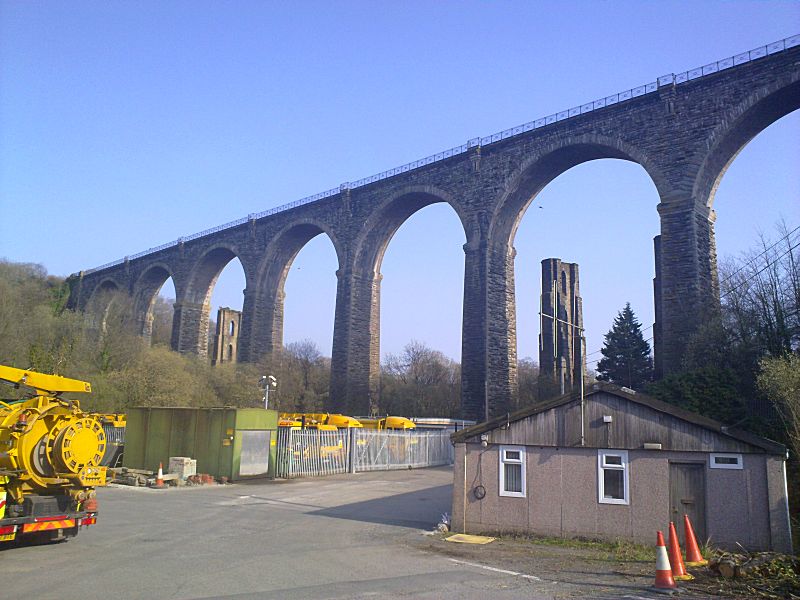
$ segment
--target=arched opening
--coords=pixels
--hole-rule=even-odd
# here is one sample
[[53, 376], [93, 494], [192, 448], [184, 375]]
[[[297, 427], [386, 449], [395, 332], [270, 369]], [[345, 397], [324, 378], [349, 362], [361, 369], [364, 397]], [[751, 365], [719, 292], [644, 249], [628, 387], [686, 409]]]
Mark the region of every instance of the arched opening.
[[[349, 387], [343, 395], [347, 398], [344, 402], [350, 412], [365, 413], [376, 413], [382, 410], [379, 400], [380, 392], [380, 355], [382, 263], [389, 244], [396, 232], [412, 215], [431, 204], [446, 203], [456, 211], [461, 229], [460, 248], [466, 236], [463, 216], [460, 206], [445, 193], [434, 189], [413, 187], [401, 191], [372, 214], [363, 227], [357, 242], [353, 279], [354, 283], [352, 312], [354, 325], [349, 332], [350, 370]], [[460, 281], [463, 285], [463, 252], [460, 257]], [[407, 298], [419, 290], [406, 290], [402, 293]], [[457, 344], [455, 338], [450, 345]]]
[[224, 263], [216, 278], [211, 280], [210, 309], [208, 332], [208, 352], [212, 359], [216, 356], [224, 360], [219, 362], [236, 362], [237, 356], [238, 337], [241, 331], [236, 326], [235, 321], [242, 318], [242, 314], [246, 281], [244, 269], [239, 259], [231, 253], [220, 252], [218, 256], [210, 259], [220, 265], [227, 255], [228, 260]]
[[[730, 118], [713, 133], [711, 147], [695, 183], [695, 196], [713, 206], [710, 259], [714, 280], [718, 285], [724, 326], [718, 333], [727, 336], [727, 342], [733, 349], [747, 346], [774, 355], [784, 354], [800, 347], [800, 340], [792, 331], [798, 330], [796, 303], [796, 265], [798, 261], [797, 245], [800, 241], [800, 207], [797, 201], [800, 182], [797, 172], [797, 163], [800, 151], [796, 142], [800, 127], [800, 79], [795, 73], [794, 82], [774, 81], [772, 88], [753, 95], [730, 111]], [[744, 395], [756, 397], [754, 377], [750, 374], [751, 388]], [[743, 371], [734, 365], [729, 365], [734, 371]]]
[[94, 346], [94, 352], [87, 356], [99, 371], [106, 372], [119, 367], [138, 349], [139, 338], [136, 329], [133, 298], [115, 282], [111, 280], [105, 280], [97, 286], [86, 307], [87, 331], [88, 338]]
[[776, 222], [783, 218], [791, 228], [800, 224], [800, 171], [796, 168], [800, 161], [800, 110], [778, 120], [759, 133], [737, 153], [720, 176], [713, 199], [713, 204], [716, 214], [715, 233], [719, 258], [738, 255], [758, 245], [761, 233], [770, 236], [774, 234]]
[[[694, 194], [696, 198], [707, 199], [708, 205], [713, 205], [716, 192], [726, 171], [740, 152], [757, 136], [768, 142], [772, 134], [765, 138], [761, 135], [785, 117], [800, 109], [800, 78], [792, 83], [781, 87], [776, 83], [775, 88], [768, 93], [762, 92], [753, 96], [738, 106], [731, 109], [729, 118], [721, 124], [712, 135], [710, 149], [702, 165], [694, 187]], [[791, 123], [795, 122], [791, 117], [788, 121], [784, 120], [778, 130], [792, 131]]]
[[204, 357], [210, 357], [213, 362], [215, 356], [225, 357], [225, 346], [221, 343], [217, 344], [226, 328], [226, 321], [222, 321], [219, 328], [217, 325], [220, 308], [227, 308], [240, 314], [243, 304], [243, 291], [246, 286], [245, 272], [236, 254], [229, 247], [219, 246], [208, 251], [198, 262], [190, 275], [186, 289], [176, 305], [176, 323], [179, 327], [174, 347], [181, 352], [195, 354]]
[[100, 283], [95, 289], [87, 305], [86, 313], [88, 322], [88, 326], [91, 331], [95, 331], [100, 336], [104, 335], [108, 328], [113, 305], [117, 305], [117, 312], [124, 311], [125, 297], [120, 287], [116, 282], [107, 279]]
[[[522, 403], [528, 403], [541, 396], [539, 388], [531, 384], [520, 386], [519, 365], [526, 367], [528, 381], [542, 381], [530, 360], [519, 362], [518, 357], [534, 359], [539, 351], [538, 336], [527, 332], [539, 332], [540, 281], [542, 277], [542, 258], [557, 258], [580, 265], [580, 296], [596, 285], [602, 288], [615, 279], [621, 286], [635, 278], [647, 293], [646, 309], [653, 310], [652, 279], [654, 268], [653, 237], [660, 232], [656, 209], [666, 181], [643, 152], [619, 140], [590, 135], [566, 145], [560, 144], [528, 160], [519, 171], [508, 193], [495, 211], [490, 230], [488, 330], [498, 332], [508, 332], [507, 336], [490, 336], [489, 341], [494, 347], [487, 351], [486, 416], [493, 416], [514, 408], [519, 400], [518, 392], [522, 386]], [[581, 345], [576, 319], [567, 319], [564, 325], [558, 320], [568, 307], [555, 311], [556, 335], [567, 341], [555, 341], [550, 350], [544, 342], [541, 347], [552, 356], [550, 372], [541, 367], [554, 388], [545, 395], [560, 391], [562, 374], [570, 374], [569, 389], [580, 384], [581, 359], [568, 360]], [[615, 307], [604, 309], [612, 318], [591, 316], [599, 301], [583, 299], [584, 328], [587, 334], [586, 355], [598, 350], [616, 312], [626, 303], [619, 290], [613, 290]], [[598, 208], [599, 185], [614, 185], [614, 178], [602, 167], [617, 164], [624, 170], [626, 165], [640, 173], [644, 188], [621, 189], [611, 192], [605, 208]], [[579, 174], [577, 187], [548, 202], [543, 189], [561, 184], [554, 181], [569, 171], [564, 182]], [[548, 222], [545, 228], [521, 236], [516, 234], [528, 207], [535, 214], [534, 221]], [[470, 397], [465, 399], [472, 414], [481, 403], [481, 390], [472, 386]], [[633, 252], [642, 272], [628, 274], [632, 265], [624, 262]], [[621, 248], [615, 259], [597, 260], [608, 248]], [[535, 250], [526, 248], [527, 240], [552, 239]], [[531, 303], [529, 311], [517, 310], [524, 297]], [[521, 278], [515, 283], [515, 273], [532, 272], [531, 279]], [[563, 358], [554, 348], [556, 344], [568, 352]], [[619, 230], [604, 231], [607, 224], [621, 226]], [[651, 230], [642, 229], [641, 221], [653, 223]], [[562, 358], [568, 363], [559, 372], [556, 367]], [[634, 216], [640, 206], [645, 217]], [[552, 216], [546, 221], [544, 215], [548, 213]], [[555, 262], [552, 271], [558, 275]]]
[[[752, 399], [759, 396], [755, 389], [755, 374], [749, 367], [739, 367], [727, 361], [751, 348], [765, 354], [778, 355], [799, 348], [800, 340], [795, 332], [800, 330], [800, 319], [796, 306], [797, 266], [800, 261], [800, 174], [797, 169], [800, 159], [800, 111], [796, 111], [772, 123], [738, 150], [718, 179], [715, 193], [712, 199], [715, 214], [714, 231], [721, 307], [729, 345], [734, 350], [714, 365], [733, 369], [748, 388], [742, 395]], [[772, 408], [766, 403], [747, 406], [750, 413], [767, 414]]]
[[145, 271], [135, 284], [134, 295], [134, 316], [137, 332], [152, 346], [163, 346], [172, 347], [173, 333], [174, 308], [176, 293], [173, 279], [167, 266], [163, 265], [154, 265]]
[[424, 417], [428, 416], [455, 417], [460, 413], [461, 364], [465, 232], [458, 217], [447, 203], [439, 202], [425, 206], [407, 218], [392, 235], [381, 261], [376, 268], [381, 274], [380, 319], [381, 378], [379, 412]]
[[[559, 371], [558, 360], [563, 357], [572, 370], [571, 380], [580, 383], [580, 361], [575, 362], [575, 353], [580, 352], [580, 331], [574, 315], [581, 306], [586, 372], [593, 371], [601, 357], [600, 350], [618, 312], [629, 302], [651, 347], [653, 343], [654, 304], [653, 289], [654, 265], [653, 238], [659, 234], [660, 225], [656, 207], [659, 202], [659, 194], [652, 180], [639, 164], [627, 160], [599, 159], [582, 163], [560, 174], [537, 194], [522, 217], [513, 242], [516, 251], [515, 278], [517, 325], [519, 403], [526, 405], [561, 391], [563, 377]], [[578, 265], [578, 298], [573, 298], [567, 284], [567, 271], [560, 271], [560, 297], [554, 299], [570, 313], [569, 321], [574, 327], [560, 321], [556, 326], [556, 343], [547, 343], [539, 338], [544, 330], [552, 340], [553, 331], [551, 314], [539, 315], [541, 294], [551, 295], [549, 289], [543, 289], [542, 260], [553, 258]]]
[[173, 334], [174, 306], [176, 299], [176, 293], [173, 279], [170, 277], [163, 284], [154, 298], [151, 309], [152, 317], [152, 329], [150, 337], [150, 342], [152, 346], [158, 345], [171, 347]]
[[332, 350], [338, 262], [336, 252], [329, 236], [318, 234], [305, 243], [288, 263], [281, 289], [284, 310], [282, 359], [275, 374], [277, 378], [279, 388], [274, 398], [281, 410], [304, 411], [323, 411], [328, 403], [330, 380], [330, 359]]
[[279, 384], [270, 397], [279, 410], [306, 412], [318, 412], [329, 409], [330, 372], [339, 262], [335, 238], [318, 223], [298, 223], [278, 234], [268, 250], [259, 284], [262, 321], [258, 323], [252, 342], [256, 355], [265, 357], [267, 374], [275, 376]]

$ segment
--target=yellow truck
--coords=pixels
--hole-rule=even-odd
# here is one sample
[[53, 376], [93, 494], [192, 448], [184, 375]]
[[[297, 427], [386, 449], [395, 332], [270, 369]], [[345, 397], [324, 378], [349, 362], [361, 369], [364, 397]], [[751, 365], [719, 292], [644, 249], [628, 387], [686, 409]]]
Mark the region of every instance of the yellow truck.
[[106, 448], [106, 437], [101, 424], [94, 416], [82, 411], [78, 401], [61, 399], [62, 393], [91, 393], [91, 385], [86, 382], [0, 365], [0, 383], [26, 391], [26, 397], [0, 400], [0, 544], [23, 540], [58, 541], [75, 536], [82, 527], [95, 524], [97, 515], [96, 487], [106, 485], [106, 468], [101, 464]]

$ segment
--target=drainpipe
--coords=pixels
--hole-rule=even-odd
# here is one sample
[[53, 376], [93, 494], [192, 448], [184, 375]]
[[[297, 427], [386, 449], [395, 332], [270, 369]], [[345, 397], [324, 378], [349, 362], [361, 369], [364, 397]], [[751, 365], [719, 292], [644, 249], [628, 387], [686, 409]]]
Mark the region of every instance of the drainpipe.
[[581, 380], [580, 385], [580, 414], [581, 422], [580, 443], [581, 447], [585, 446], [585, 409], [584, 386], [584, 382], [585, 376], [584, 372], [585, 368], [584, 366], [585, 356], [585, 337], [581, 334], [581, 363], [580, 376]]
[[466, 525], [467, 493], [467, 489], [466, 485], [467, 481], [467, 446], [465, 442], [464, 447], [464, 456], [463, 463], [464, 461], [463, 478], [463, 516], [462, 533], [466, 533]]

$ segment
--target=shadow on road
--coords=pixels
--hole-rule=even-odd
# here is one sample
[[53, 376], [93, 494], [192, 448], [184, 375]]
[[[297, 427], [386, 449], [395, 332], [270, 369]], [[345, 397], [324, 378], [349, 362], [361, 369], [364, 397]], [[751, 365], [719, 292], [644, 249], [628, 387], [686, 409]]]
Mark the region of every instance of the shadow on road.
[[343, 519], [413, 528], [432, 529], [440, 521], [442, 514], [451, 511], [452, 485], [441, 485], [411, 492], [400, 494], [313, 511], [307, 514]]

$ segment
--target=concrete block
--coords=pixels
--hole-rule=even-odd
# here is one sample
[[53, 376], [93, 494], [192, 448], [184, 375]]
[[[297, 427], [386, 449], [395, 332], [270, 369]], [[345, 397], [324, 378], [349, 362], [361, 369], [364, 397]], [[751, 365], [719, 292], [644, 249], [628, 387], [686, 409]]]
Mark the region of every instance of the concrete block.
[[196, 474], [196, 460], [188, 457], [169, 457], [169, 465], [168, 472], [175, 474], [181, 479], [185, 479]]

